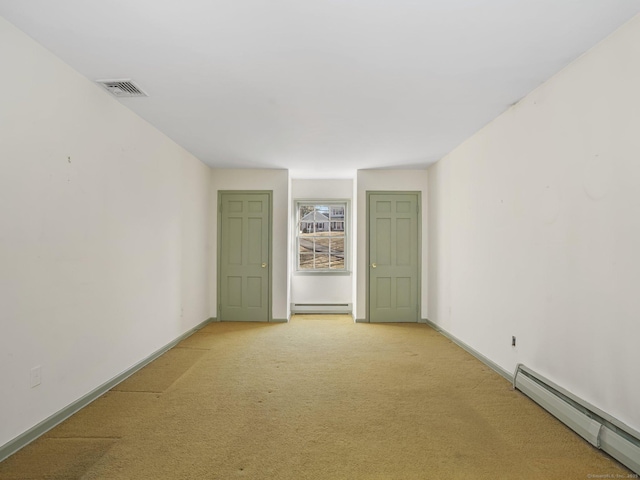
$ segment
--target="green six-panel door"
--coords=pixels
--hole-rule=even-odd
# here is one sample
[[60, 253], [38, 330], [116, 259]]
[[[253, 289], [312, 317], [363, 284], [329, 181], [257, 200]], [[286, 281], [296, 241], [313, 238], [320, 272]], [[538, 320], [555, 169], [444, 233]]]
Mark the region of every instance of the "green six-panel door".
[[219, 295], [219, 321], [269, 321], [269, 286], [270, 216], [271, 210], [269, 193], [257, 192], [221, 192], [219, 196], [220, 206]]
[[369, 227], [369, 322], [418, 322], [419, 298], [419, 273], [420, 269], [419, 250], [419, 194], [414, 192], [390, 193], [372, 193], [368, 194]]

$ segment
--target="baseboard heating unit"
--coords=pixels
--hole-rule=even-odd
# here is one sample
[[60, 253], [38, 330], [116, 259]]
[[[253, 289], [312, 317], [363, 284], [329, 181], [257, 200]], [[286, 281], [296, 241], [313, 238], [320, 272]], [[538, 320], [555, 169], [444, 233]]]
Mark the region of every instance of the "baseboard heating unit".
[[352, 303], [291, 303], [291, 313], [296, 314], [312, 313], [315, 314], [352, 314]]
[[579, 398], [521, 364], [516, 367], [513, 381], [514, 387], [529, 397], [564, 423], [594, 446], [604, 451], [636, 473], [640, 474], [640, 434], [635, 430]]

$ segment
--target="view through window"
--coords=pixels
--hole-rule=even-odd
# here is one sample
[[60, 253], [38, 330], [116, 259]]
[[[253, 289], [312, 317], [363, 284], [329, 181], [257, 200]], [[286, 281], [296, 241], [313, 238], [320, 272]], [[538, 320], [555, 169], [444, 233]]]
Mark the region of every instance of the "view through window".
[[297, 210], [298, 217], [297, 228], [297, 266], [300, 271], [334, 271], [345, 270], [346, 260], [345, 240], [346, 234], [346, 203], [305, 203], [299, 202]]

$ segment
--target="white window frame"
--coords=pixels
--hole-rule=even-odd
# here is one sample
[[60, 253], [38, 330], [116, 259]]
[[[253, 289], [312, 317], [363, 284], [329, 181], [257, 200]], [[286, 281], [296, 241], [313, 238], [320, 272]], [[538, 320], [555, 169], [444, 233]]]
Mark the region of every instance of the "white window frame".
[[[345, 199], [330, 199], [332, 200], [320, 199], [304, 200], [300, 199], [295, 201], [295, 270], [297, 274], [324, 275], [342, 275], [350, 273], [349, 230], [350, 226], [350, 202]], [[321, 268], [300, 268], [300, 247], [301, 231], [300, 224], [301, 220], [300, 215], [301, 206], [326, 206], [330, 208], [334, 206], [339, 206], [344, 208], [344, 232], [343, 236], [344, 240], [344, 267], [339, 269]]]

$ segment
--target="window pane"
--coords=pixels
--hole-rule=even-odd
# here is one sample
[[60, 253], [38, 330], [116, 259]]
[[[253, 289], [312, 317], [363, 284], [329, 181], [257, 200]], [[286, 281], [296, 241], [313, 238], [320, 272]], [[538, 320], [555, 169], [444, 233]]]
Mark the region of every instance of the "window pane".
[[299, 256], [299, 268], [305, 270], [314, 268], [314, 256], [311, 252], [311, 254], [302, 254], [302, 252]]
[[299, 240], [299, 253], [313, 253], [314, 249], [313, 241], [313, 237], [301, 237]]
[[343, 234], [344, 230], [344, 222], [342, 221], [336, 221], [332, 220], [331, 223], [331, 231], [333, 232], [337, 232], [341, 234]]
[[329, 253], [330, 242], [331, 240], [330, 238], [316, 237], [315, 242], [315, 252], [318, 253]]
[[331, 262], [330, 269], [344, 269], [344, 256], [331, 255]]
[[315, 230], [315, 223], [312, 219], [308, 221], [301, 221], [299, 225], [299, 233], [303, 235], [309, 234], [313, 234]]
[[344, 219], [344, 207], [342, 206], [332, 206], [331, 209], [331, 218], [334, 219]]
[[313, 217], [314, 207], [309, 205], [301, 205], [299, 209], [299, 233], [313, 233], [314, 229], [314, 224]]
[[301, 221], [299, 224], [299, 234], [304, 235], [309, 234], [313, 234], [314, 229], [313, 231], [314, 223], [312, 222], [305, 222]]
[[330, 215], [330, 207], [326, 205], [316, 205], [315, 210], [318, 214], [328, 219]]
[[314, 211], [314, 207], [311, 205], [301, 205], [300, 208], [300, 218], [302, 218], [306, 215]]
[[298, 243], [298, 269], [303, 270], [345, 270], [345, 230], [347, 226], [345, 220], [346, 209], [344, 204], [320, 204], [298, 204], [298, 222], [296, 235]]
[[339, 254], [343, 256], [344, 256], [344, 238], [333, 238], [331, 239], [330, 248], [330, 253], [335, 254]]
[[315, 261], [315, 269], [329, 269], [329, 255], [327, 254], [316, 254]]

